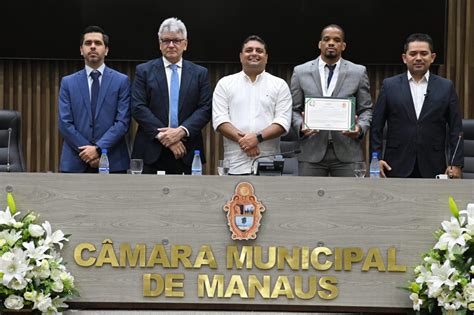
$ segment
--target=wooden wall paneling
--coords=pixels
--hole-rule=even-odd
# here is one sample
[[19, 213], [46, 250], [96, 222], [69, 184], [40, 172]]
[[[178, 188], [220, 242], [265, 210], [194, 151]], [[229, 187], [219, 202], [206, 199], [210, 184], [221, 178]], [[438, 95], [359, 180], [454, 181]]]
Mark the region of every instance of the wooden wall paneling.
[[5, 90], [4, 92], [5, 86], [5, 82], [4, 84], [5, 78], [5, 60], [0, 60], [0, 109], [3, 109], [5, 105], [4, 100], [5, 102]]
[[463, 98], [465, 103], [464, 110], [464, 118], [474, 118], [474, 50], [474, 5], [472, 1], [467, 1], [466, 8], [466, 28], [465, 26], [466, 33], [465, 40], [464, 40], [466, 44], [464, 64], [465, 77], [464, 84], [464, 93]]

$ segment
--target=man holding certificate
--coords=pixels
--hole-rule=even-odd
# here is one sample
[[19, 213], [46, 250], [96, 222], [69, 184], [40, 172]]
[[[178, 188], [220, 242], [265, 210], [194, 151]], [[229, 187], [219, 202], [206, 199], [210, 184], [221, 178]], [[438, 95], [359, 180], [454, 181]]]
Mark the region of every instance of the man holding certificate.
[[332, 24], [325, 27], [322, 31], [318, 46], [320, 50], [320, 56], [316, 59], [295, 67], [291, 81], [291, 90], [293, 102], [293, 110], [292, 125], [300, 135], [299, 174], [305, 176], [354, 176], [353, 169], [353, 164], [364, 160], [364, 155], [361, 146], [361, 142], [370, 126], [372, 115], [372, 102], [366, 68], [343, 59], [341, 56], [346, 47], [344, 40], [344, 31], [340, 26]]

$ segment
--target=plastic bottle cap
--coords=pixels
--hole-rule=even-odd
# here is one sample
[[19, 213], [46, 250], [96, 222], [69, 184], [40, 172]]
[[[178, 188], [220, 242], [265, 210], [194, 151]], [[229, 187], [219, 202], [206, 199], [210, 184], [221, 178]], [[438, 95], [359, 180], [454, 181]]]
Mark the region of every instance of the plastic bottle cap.
[[195, 155], [199, 155], [200, 153], [200, 151], [199, 150], [195, 150], [194, 153]]
[[375, 158], [373, 157], [378, 158], [378, 153], [377, 152], [373, 152], [372, 154], [372, 158]]
[[157, 173], [155, 174], [160, 175], [166, 175], [166, 172], [164, 171], [157, 171]]
[[108, 154], [107, 153], [107, 149], [102, 149], [102, 153]]

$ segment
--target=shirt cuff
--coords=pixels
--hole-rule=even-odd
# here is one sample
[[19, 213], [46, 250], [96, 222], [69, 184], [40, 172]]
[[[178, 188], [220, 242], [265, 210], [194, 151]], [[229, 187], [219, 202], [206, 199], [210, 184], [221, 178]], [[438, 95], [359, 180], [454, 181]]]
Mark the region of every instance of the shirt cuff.
[[189, 137], [190, 136], [189, 132], [187, 128], [183, 126], [179, 126], [179, 128], [182, 128], [186, 133], [186, 137]]

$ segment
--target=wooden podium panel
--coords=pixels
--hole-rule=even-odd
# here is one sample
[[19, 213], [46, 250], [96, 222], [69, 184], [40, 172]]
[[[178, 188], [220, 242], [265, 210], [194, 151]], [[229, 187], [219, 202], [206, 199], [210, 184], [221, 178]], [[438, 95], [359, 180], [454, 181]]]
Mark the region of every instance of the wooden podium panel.
[[[2, 194], [0, 205], [5, 208], [5, 186], [12, 186], [17, 207], [23, 214], [30, 209], [41, 215], [40, 221], [49, 220], [54, 230], [60, 229], [66, 234], [72, 234], [62, 253], [82, 295], [71, 303], [72, 308], [110, 308], [165, 309], [302, 310], [338, 311], [403, 310], [412, 307], [407, 292], [399, 287], [405, 287], [412, 276], [412, 268], [421, 262], [420, 255], [434, 245], [433, 232], [440, 227], [441, 222], [450, 218], [448, 197], [453, 196], [460, 209], [474, 201], [474, 180], [382, 179], [299, 177], [247, 177], [126, 175], [2, 173], [0, 179]], [[244, 241], [232, 240], [223, 206], [232, 198], [236, 184], [247, 181], [252, 184], [257, 198], [266, 208], [256, 240]], [[292, 269], [286, 260], [281, 267], [258, 268], [257, 255], [261, 253], [260, 265], [267, 262], [271, 250], [297, 252], [299, 261]], [[133, 250], [143, 245], [146, 249], [145, 266], [134, 265], [124, 258], [125, 264], [120, 265], [120, 246], [128, 245]], [[159, 296], [146, 296], [144, 278], [147, 273], [153, 279], [169, 277], [176, 284], [174, 288], [167, 286]], [[199, 278], [222, 279], [223, 294], [205, 292], [204, 297], [199, 297]], [[318, 256], [319, 263], [330, 261], [333, 265], [327, 270], [319, 270], [305, 260], [316, 248], [330, 248], [331, 254]], [[160, 263], [147, 267], [154, 248], [163, 248], [171, 266], [173, 259], [178, 261], [177, 267], [167, 267]], [[244, 246], [252, 252], [253, 259], [244, 260], [244, 268], [238, 269], [235, 262], [226, 253], [235, 247], [240, 255]], [[263, 282], [269, 278], [269, 297], [256, 292], [254, 297], [249, 296], [249, 278]], [[313, 297], [300, 298], [296, 293], [296, 278], [302, 281], [301, 291], [308, 292], [312, 276], [317, 280], [317, 294]], [[84, 260], [93, 259], [96, 263], [86, 267], [78, 265], [73, 252], [86, 243], [96, 251], [82, 251], [80, 257]], [[193, 267], [185, 268], [182, 262], [172, 255], [173, 249], [192, 250], [188, 258]], [[320, 297], [331, 293], [319, 281], [328, 277], [336, 280], [337, 295], [328, 299]], [[196, 259], [201, 253], [201, 263], [210, 260], [209, 252], [215, 259], [215, 267], [204, 264], [196, 267]], [[104, 250], [105, 246], [112, 248], [119, 264], [113, 267], [112, 258]], [[151, 290], [157, 292], [157, 282], [150, 281]], [[344, 258], [362, 253], [361, 259]], [[390, 250], [396, 261], [389, 262]], [[395, 267], [407, 271], [388, 271]], [[337, 261], [341, 264], [343, 270], [337, 270]], [[336, 258], [338, 249], [343, 258]], [[202, 248], [208, 249], [203, 257]]]

